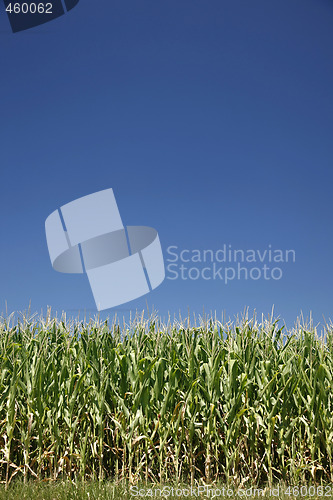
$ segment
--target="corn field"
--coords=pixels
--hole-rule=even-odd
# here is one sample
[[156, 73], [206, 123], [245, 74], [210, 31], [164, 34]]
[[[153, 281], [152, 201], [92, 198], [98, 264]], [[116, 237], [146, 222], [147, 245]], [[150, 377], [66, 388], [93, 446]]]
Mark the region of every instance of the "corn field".
[[62, 478], [103, 479], [156, 482], [183, 481], [189, 483], [223, 481], [240, 485], [280, 481], [292, 483], [333, 481], [333, 401], [332, 390], [333, 358], [333, 328], [327, 327], [323, 338], [318, 336], [315, 329], [300, 324], [286, 333], [277, 321], [246, 319], [223, 324], [213, 319], [202, 319], [193, 326], [189, 321], [162, 324], [158, 318], [137, 319], [129, 325], [105, 321], [71, 322], [49, 318], [45, 320], [24, 318], [13, 324], [5, 318], [0, 321], [0, 480], [7, 485], [15, 478], [53, 480]]

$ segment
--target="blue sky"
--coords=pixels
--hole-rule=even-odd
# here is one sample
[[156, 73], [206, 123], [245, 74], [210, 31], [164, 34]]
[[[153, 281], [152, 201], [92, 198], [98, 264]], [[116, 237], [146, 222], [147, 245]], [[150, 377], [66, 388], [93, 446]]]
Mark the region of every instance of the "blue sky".
[[124, 224], [152, 226], [158, 230], [165, 256], [170, 245], [185, 249], [218, 249], [230, 244], [235, 248], [264, 250], [268, 247], [296, 250], [296, 262], [284, 265], [282, 280], [235, 280], [226, 285], [220, 280], [168, 280], [148, 295], [122, 306], [119, 312], [154, 307], [162, 315], [213, 310], [231, 317], [248, 307], [266, 315], [275, 305], [275, 313], [291, 324], [302, 310], [306, 317], [312, 311], [315, 322], [332, 317], [333, 240], [332, 208], [333, 112], [333, 4], [327, 0], [200, 0], [136, 1], [82, 0], [71, 12], [51, 22], [28, 31], [12, 34], [3, 6], [0, 11], [1, 69], [1, 211], [0, 310], [23, 310], [31, 303], [32, 311], [45, 310], [48, 305], [55, 311], [94, 310], [95, 306], [86, 276], [65, 275], [52, 271], [44, 234], [44, 220], [54, 209], [83, 195], [113, 187]]

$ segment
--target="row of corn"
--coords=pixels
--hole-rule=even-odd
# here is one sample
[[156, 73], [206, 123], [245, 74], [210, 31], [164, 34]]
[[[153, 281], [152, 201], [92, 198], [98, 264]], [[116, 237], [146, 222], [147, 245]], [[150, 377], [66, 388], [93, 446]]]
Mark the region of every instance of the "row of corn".
[[206, 318], [194, 325], [188, 321], [163, 324], [156, 318], [135, 320], [130, 325], [95, 321], [73, 323], [50, 318], [46, 320], [24, 318], [13, 323], [4, 318], [0, 322], [0, 480], [8, 485], [14, 478], [54, 480], [59, 478], [108, 479], [155, 482], [184, 481], [188, 483], [223, 481], [242, 484], [282, 481], [293, 483], [333, 481], [333, 386], [332, 329], [326, 328], [322, 338], [315, 329], [299, 325], [287, 332], [275, 321], [248, 319], [225, 324]]

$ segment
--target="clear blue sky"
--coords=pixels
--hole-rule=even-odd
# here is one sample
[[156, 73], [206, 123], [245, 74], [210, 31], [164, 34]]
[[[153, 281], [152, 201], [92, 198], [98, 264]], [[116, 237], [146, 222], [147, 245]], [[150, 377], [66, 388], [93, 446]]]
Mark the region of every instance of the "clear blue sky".
[[275, 313], [291, 323], [301, 311], [307, 316], [311, 310], [316, 321], [332, 317], [333, 240], [332, 203], [333, 160], [333, 2], [326, 0], [98, 0], [83, 0], [67, 15], [29, 31], [12, 34], [2, 3], [0, 12], [1, 110], [0, 162], [1, 168], [1, 207], [0, 312], [8, 303], [8, 311], [27, 309], [30, 299], [33, 312], [51, 305], [54, 311], [96, 308], [86, 276], [65, 275], [52, 271], [44, 234], [44, 220], [55, 208], [86, 194], [113, 187], [124, 224], [152, 226], [158, 230], [165, 255], [168, 245], [191, 249], [219, 249], [225, 244], [244, 249], [296, 249], [296, 263], [284, 265], [282, 280], [235, 280], [227, 285], [219, 280], [167, 280], [150, 294], [125, 305], [123, 310], [154, 307], [161, 313], [216, 311], [232, 317], [246, 307], [267, 314], [275, 304]]

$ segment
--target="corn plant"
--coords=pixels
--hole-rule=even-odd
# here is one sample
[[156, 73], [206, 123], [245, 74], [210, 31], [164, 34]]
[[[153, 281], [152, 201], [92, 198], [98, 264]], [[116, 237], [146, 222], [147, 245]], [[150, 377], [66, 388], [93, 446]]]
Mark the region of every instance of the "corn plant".
[[25, 479], [54, 480], [59, 478], [104, 479], [155, 482], [175, 480], [189, 483], [223, 481], [241, 485], [283, 480], [292, 483], [333, 481], [333, 357], [333, 325], [327, 325], [321, 337], [312, 325], [297, 323], [294, 329], [284, 332], [278, 321], [243, 318], [232, 323], [204, 318], [191, 324], [190, 320], [164, 324], [156, 317], [135, 319], [129, 325], [91, 319], [87, 322], [59, 320], [49, 315], [45, 318], [25, 318], [13, 322], [5, 318], [0, 321], [0, 480], [8, 486], [16, 475]]

